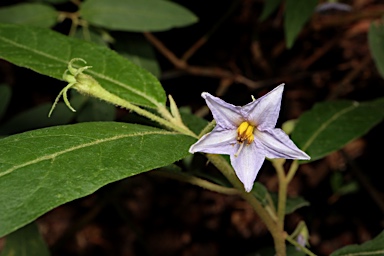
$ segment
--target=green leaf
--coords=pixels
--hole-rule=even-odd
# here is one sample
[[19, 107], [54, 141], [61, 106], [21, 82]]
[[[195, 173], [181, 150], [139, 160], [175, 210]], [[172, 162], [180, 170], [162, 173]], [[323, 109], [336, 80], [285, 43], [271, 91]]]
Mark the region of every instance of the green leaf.
[[95, 43], [96, 44], [103, 46], [108, 47], [108, 42], [104, 40], [104, 39], [101, 32], [99, 33], [88, 27], [86, 28], [81, 27], [77, 27], [76, 30], [75, 34], [74, 32], [74, 37], [79, 39]]
[[311, 161], [319, 159], [334, 151], [338, 150], [351, 141], [365, 134], [378, 123], [382, 121], [384, 114], [382, 110], [384, 107], [384, 97], [376, 100], [362, 103], [343, 100], [344, 101], [326, 102], [316, 104], [313, 109], [301, 115], [292, 134], [292, 139], [298, 147], [307, 152], [311, 158]]
[[382, 77], [384, 78], [384, 26], [381, 22], [380, 24], [372, 23], [369, 30], [368, 35], [368, 40], [370, 48], [371, 53], [377, 68]]
[[251, 192], [260, 202], [263, 206], [268, 205], [268, 199], [269, 193], [265, 186], [262, 184], [258, 182], [255, 182], [253, 187], [251, 191]]
[[[297, 210], [298, 209], [310, 205], [310, 203], [300, 196], [296, 196], [298, 197], [287, 197], [286, 201], [286, 205], [285, 214], [290, 214]], [[277, 210], [278, 200], [278, 195], [275, 193], [271, 193], [271, 197], [273, 201], [276, 208]]]
[[142, 35], [138, 34], [132, 34], [127, 35], [125, 32], [123, 35], [119, 35], [117, 41], [114, 45], [114, 48], [117, 52], [131, 61], [135, 64], [147, 70], [157, 77], [160, 77], [160, 68], [156, 59], [155, 53], [152, 47], [148, 42]]
[[30, 130], [47, 127], [49, 126], [67, 124], [74, 118], [75, 114], [71, 111], [68, 108], [64, 103], [59, 103], [56, 107], [55, 111], [49, 119], [48, 114], [51, 107], [51, 104], [46, 103], [20, 113], [9, 120], [0, 126], [0, 134], [4, 135], [13, 134]]
[[[78, 122], [101, 121], [111, 121], [115, 120], [116, 116], [116, 109], [114, 105], [99, 100], [94, 98], [89, 98], [86, 102], [82, 109], [79, 112], [76, 118]], [[82, 95], [81, 95], [83, 97], [87, 97]]]
[[8, 235], [6, 238], [5, 246], [1, 252], [0, 256], [49, 256], [50, 254], [47, 247], [40, 234], [37, 226], [34, 222]]
[[359, 185], [357, 181], [353, 180], [348, 182], [344, 182], [342, 174], [339, 172], [334, 172], [331, 176], [330, 178], [330, 182], [333, 192], [338, 195], [345, 195], [353, 193], [356, 193], [359, 189]]
[[24, 3], [0, 8], [0, 23], [5, 23], [22, 24], [49, 28], [56, 24], [58, 14], [56, 10], [52, 7], [47, 5], [36, 3]]
[[106, 184], [147, 171], [168, 165], [188, 155], [188, 149], [195, 139], [191, 137], [155, 128], [140, 125], [112, 122], [91, 122], [72, 125], [60, 126], [32, 131], [7, 137], [0, 140], [0, 237], [5, 235], [27, 224], [51, 209], [70, 201], [90, 194]]
[[16, 65], [29, 68], [39, 73], [59, 79], [61, 79], [64, 72], [67, 68], [69, 61], [74, 58], [83, 58], [92, 68], [85, 71], [100, 83], [105, 89], [121, 98], [138, 105], [152, 108], [156, 108], [159, 104], [165, 105], [166, 100], [166, 96], [160, 83], [155, 77], [145, 70], [135, 65], [115, 52], [105, 47], [73, 38], [70, 38], [55, 32], [46, 29], [8, 24], [0, 24], [0, 57]]
[[384, 256], [384, 246], [383, 248], [384, 240], [384, 231], [383, 231], [376, 237], [375, 238], [360, 245], [350, 245], [342, 248], [332, 253], [330, 256], [380, 256]]
[[284, 24], [284, 28], [286, 36], [286, 44], [288, 48], [291, 48], [297, 36], [301, 30], [304, 25], [312, 15], [315, 8], [318, 3], [318, 0], [287, 0], [286, 3], [285, 17]]
[[71, 0], [42, 0], [42, 1], [54, 4], [58, 4], [68, 2]]
[[180, 109], [179, 107], [180, 114], [182, 118], [184, 124], [195, 133], [198, 134], [208, 125], [208, 121], [191, 113], [191, 112], [190, 108], [186, 107], [181, 107]]
[[112, 30], [116, 30], [137, 32], [160, 31], [168, 30], [172, 28], [186, 26], [195, 23], [198, 19], [193, 13], [181, 6], [169, 1], [159, 0], [111, 0], [107, 1], [103, 0], [86, 0], [80, 7], [81, 16], [92, 25], [99, 26]]
[[4, 85], [0, 85], [0, 119], [1, 119], [6, 111], [11, 98], [11, 90], [9, 86]]
[[278, 7], [280, 4], [282, 0], [265, 0], [265, 1], [262, 13], [261, 14], [259, 20], [262, 21], [266, 20]]
[[308, 206], [311, 204], [302, 197], [298, 196], [296, 197], [288, 197], [286, 203], [286, 209], [285, 213], [287, 214], [291, 214], [292, 213], [298, 209], [303, 207]]

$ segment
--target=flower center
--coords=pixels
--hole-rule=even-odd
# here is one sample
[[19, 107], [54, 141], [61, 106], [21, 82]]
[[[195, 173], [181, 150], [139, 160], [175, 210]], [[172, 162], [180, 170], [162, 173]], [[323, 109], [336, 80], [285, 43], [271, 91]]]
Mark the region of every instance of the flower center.
[[249, 146], [254, 140], [254, 134], [253, 134], [255, 127], [249, 123], [245, 121], [240, 124], [237, 130], [238, 135], [237, 136], [237, 141], [240, 145], [239, 149], [238, 150], [235, 154], [235, 157], [237, 157], [243, 148], [244, 144], [245, 140]]
[[253, 132], [255, 127], [247, 122], [242, 122], [238, 128], [237, 130], [238, 136], [237, 135], [237, 140], [240, 144], [244, 142], [245, 141], [247, 141], [248, 144], [252, 143], [254, 139], [254, 135]]

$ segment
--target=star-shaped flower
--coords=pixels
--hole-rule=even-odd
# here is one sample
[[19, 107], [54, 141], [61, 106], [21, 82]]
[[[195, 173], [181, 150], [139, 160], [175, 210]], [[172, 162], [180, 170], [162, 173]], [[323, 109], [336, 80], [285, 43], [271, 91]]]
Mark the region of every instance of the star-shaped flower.
[[247, 192], [251, 191], [257, 175], [266, 157], [271, 158], [299, 159], [306, 160], [311, 159], [306, 153], [300, 150], [282, 130], [275, 127], [279, 114], [284, 84], [281, 84], [269, 93], [258, 99], [251, 102], [243, 107], [235, 106], [224, 101], [205, 92], [202, 95], [211, 111], [213, 116], [216, 121], [216, 126], [211, 132], [205, 135], [189, 148], [189, 153], [202, 152], [216, 154], [225, 154], [230, 155], [231, 163], [238, 177], [243, 184]]

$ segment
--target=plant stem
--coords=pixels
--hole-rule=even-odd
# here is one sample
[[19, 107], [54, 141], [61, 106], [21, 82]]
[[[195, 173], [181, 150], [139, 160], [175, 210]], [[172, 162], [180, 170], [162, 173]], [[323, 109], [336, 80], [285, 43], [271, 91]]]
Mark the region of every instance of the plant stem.
[[237, 189], [225, 187], [221, 186], [200, 178], [190, 175], [183, 173], [164, 171], [160, 169], [155, 172], [152, 174], [157, 175], [173, 179], [191, 184], [201, 187], [205, 189], [213, 191], [219, 193], [229, 195], [237, 195], [240, 193]]
[[288, 183], [285, 174], [283, 165], [285, 161], [281, 159], [274, 159], [273, 162], [273, 166], [275, 167], [277, 174], [279, 183], [278, 200], [278, 207], [277, 211], [278, 215], [278, 226], [280, 230], [284, 230], [285, 209], [286, 207], [287, 189]]
[[244, 189], [244, 187], [240, 180], [237, 177], [233, 169], [230, 165], [222, 156], [218, 155], [210, 154], [206, 154], [207, 157], [212, 164], [220, 170], [227, 179], [231, 182], [233, 186], [241, 192], [241, 196], [247, 201], [248, 201], [265, 224], [272, 236], [274, 240], [276, 253], [277, 256], [285, 256], [286, 254], [285, 238], [284, 234], [285, 234], [284, 230], [280, 229], [278, 225], [264, 208], [260, 202], [250, 193], [247, 193]]
[[287, 184], [288, 183], [291, 181], [295, 174], [299, 166], [299, 164], [298, 160], [294, 160], [291, 164], [290, 168], [286, 177]]
[[317, 255], [312, 252], [307, 248], [302, 246], [296, 241], [291, 237], [287, 235], [286, 236], [286, 240], [292, 244], [293, 245], [299, 248], [301, 248], [299, 249], [308, 255], [311, 256], [315, 256]]

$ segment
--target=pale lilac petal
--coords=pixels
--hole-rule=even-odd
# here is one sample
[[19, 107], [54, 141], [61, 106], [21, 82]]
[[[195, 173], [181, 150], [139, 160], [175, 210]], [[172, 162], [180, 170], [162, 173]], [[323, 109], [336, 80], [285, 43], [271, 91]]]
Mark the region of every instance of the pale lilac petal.
[[276, 124], [278, 118], [281, 105], [282, 94], [284, 89], [284, 84], [281, 84], [271, 91], [262, 97], [246, 105], [242, 109], [242, 115], [249, 121], [253, 124], [258, 126], [259, 130], [264, 130], [274, 128]]
[[309, 160], [310, 158], [308, 155], [297, 147], [285, 132], [280, 129], [270, 129], [272, 130], [262, 131], [255, 130], [255, 143], [258, 145], [262, 145], [264, 150], [263, 150], [266, 157], [271, 158], [299, 159], [304, 160]]
[[252, 143], [249, 145], [244, 145], [244, 147], [240, 153], [237, 157], [232, 154], [230, 155], [231, 163], [238, 177], [243, 184], [246, 191], [249, 192], [251, 191], [255, 180], [258, 173], [266, 157], [256, 148], [256, 143]]
[[237, 129], [238, 125], [240, 125], [243, 119], [240, 113], [241, 107], [230, 104], [208, 93], [204, 92], [202, 95], [211, 111], [213, 116], [216, 121], [217, 125], [218, 125], [226, 129]]
[[201, 152], [215, 154], [233, 154], [237, 151], [238, 145], [236, 140], [237, 136], [237, 130], [224, 130], [218, 131], [215, 128], [211, 133], [206, 134], [190, 147], [189, 151], [190, 153]]
[[331, 11], [336, 11], [351, 12], [352, 10], [352, 6], [342, 3], [335, 3], [327, 2], [329, 3], [324, 3], [320, 4], [316, 7], [315, 12], [324, 13]]

